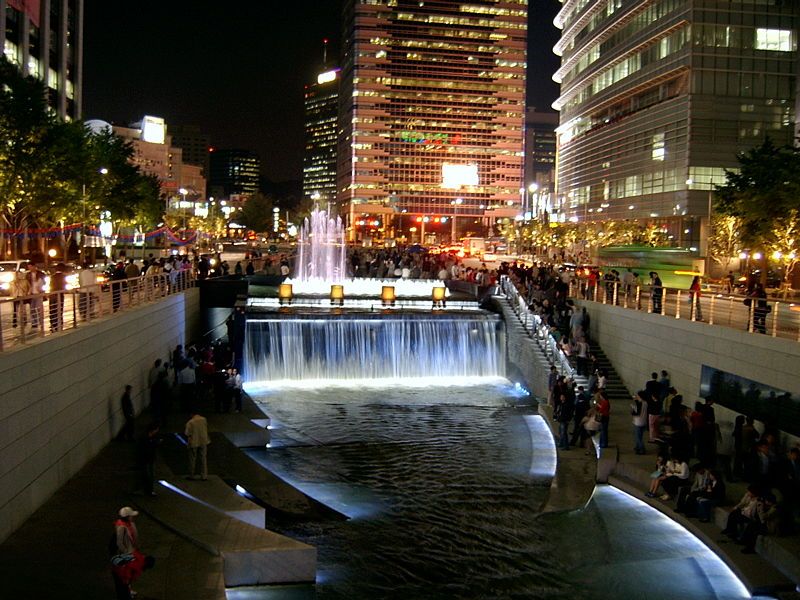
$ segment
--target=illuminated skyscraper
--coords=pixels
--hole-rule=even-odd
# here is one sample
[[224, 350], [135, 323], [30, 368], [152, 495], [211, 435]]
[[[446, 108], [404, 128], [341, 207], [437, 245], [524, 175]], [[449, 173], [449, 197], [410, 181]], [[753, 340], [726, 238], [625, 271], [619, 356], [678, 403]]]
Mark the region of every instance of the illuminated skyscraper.
[[228, 199], [232, 195], [252, 195], [259, 191], [260, 169], [260, 159], [257, 154], [249, 150], [235, 149], [214, 149], [210, 154], [210, 171], [209, 186], [213, 195], [220, 198]]
[[303, 172], [303, 196], [318, 201], [321, 207], [325, 208], [327, 203], [336, 201], [336, 180], [339, 80], [339, 69], [331, 69], [319, 74], [315, 84], [306, 86], [304, 97], [305, 109], [305, 142]]
[[0, 0], [0, 39], [5, 57], [20, 68], [24, 74], [36, 77], [46, 85], [49, 104], [61, 118], [80, 119], [82, 110], [83, 28], [84, 0]]
[[791, 143], [794, 135], [797, 58], [798, 3], [793, 1], [713, 2], [706, 0], [656, 0], [648, 3], [625, 0], [562, 0], [563, 6], [554, 23], [563, 31], [555, 50], [563, 59], [555, 79], [561, 83], [561, 95], [554, 105], [560, 112], [557, 197], [560, 220], [582, 221], [628, 219], [653, 222], [666, 228], [673, 243], [703, 254], [713, 186], [725, 182], [724, 168], [737, 167], [736, 153], [761, 143], [767, 135], [778, 144]]
[[[523, 140], [527, 23], [527, 0], [439, 0], [428, 2], [405, 0], [347, 0], [344, 12], [344, 43], [338, 165], [338, 197], [349, 213], [350, 238], [406, 236], [412, 240], [425, 239], [424, 232], [438, 239], [454, 237], [470, 232], [481, 234], [497, 219], [512, 219], [520, 211], [523, 162]], [[372, 226], [379, 221], [381, 232], [358, 231], [360, 222]], [[382, 215], [382, 220], [356, 218], [359, 214]]]

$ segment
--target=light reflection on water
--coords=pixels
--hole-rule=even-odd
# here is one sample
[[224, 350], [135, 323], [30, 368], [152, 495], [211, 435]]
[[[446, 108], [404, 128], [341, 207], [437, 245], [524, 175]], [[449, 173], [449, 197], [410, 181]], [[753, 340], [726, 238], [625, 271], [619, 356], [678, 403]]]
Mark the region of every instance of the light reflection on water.
[[607, 486], [600, 486], [586, 510], [557, 515], [536, 515], [546, 490], [532, 476], [532, 440], [519, 395], [510, 384], [458, 388], [366, 390], [340, 389], [265, 391], [257, 397], [273, 420], [276, 449], [252, 452], [253, 457], [303, 490], [354, 518], [348, 521], [295, 524], [268, 523], [267, 527], [318, 547], [318, 585], [229, 590], [229, 600], [296, 600], [310, 598], [542, 598], [567, 599], [674, 598], [703, 600], [707, 598], [744, 599], [748, 595], [724, 564], [695, 538], [648, 507]]
[[254, 457], [314, 497], [355, 518], [346, 522], [312, 523], [281, 528], [281, 532], [316, 546], [319, 552], [317, 598], [436, 597], [508, 597], [523, 590], [529, 591], [561, 588], [559, 574], [551, 567], [549, 544], [533, 518], [546, 489], [530, 476], [531, 440], [523, 415], [531, 411], [517, 406], [522, 393], [507, 384], [455, 388], [370, 390], [295, 390], [257, 397], [277, 424], [273, 432], [276, 448], [253, 453]]

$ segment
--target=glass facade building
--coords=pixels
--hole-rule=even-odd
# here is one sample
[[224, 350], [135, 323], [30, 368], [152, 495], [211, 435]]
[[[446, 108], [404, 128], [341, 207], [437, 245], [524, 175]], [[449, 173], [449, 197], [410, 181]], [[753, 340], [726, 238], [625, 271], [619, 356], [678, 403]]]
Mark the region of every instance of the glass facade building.
[[798, 3], [775, 0], [742, 1], [692, 0], [562, 0], [563, 6], [554, 23], [563, 31], [554, 51], [561, 56], [561, 66], [553, 78], [561, 84], [561, 94], [553, 106], [560, 111], [556, 200], [557, 220], [590, 221], [629, 219], [655, 221], [664, 225], [675, 245], [696, 248], [702, 255], [713, 187], [725, 181], [724, 169], [737, 167], [736, 154], [762, 142], [767, 135], [779, 145], [794, 141], [797, 61]]
[[337, 135], [338, 127], [339, 69], [330, 69], [318, 75], [316, 83], [306, 86], [304, 97], [305, 117], [305, 144], [303, 162], [303, 197], [315, 199], [324, 209], [327, 202], [336, 202]]
[[438, 226], [437, 237], [457, 237], [465, 227], [518, 213], [521, 201], [527, 25], [527, 0], [438, 0], [431, 2], [403, 0], [346, 0], [344, 14], [342, 76], [338, 165], [338, 199], [348, 210], [351, 229], [358, 214], [384, 214], [385, 235], [404, 235], [414, 222], [431, 232]]
[[254, 194], [259, 191], [260, 183], [260, 159], [257, 154], [249, 150], [237, 149], [214, 149], [210, 154], [210, 167], [209, 188], [214, 198], [229, 199], [231, 195], [247, 195]]
[[6, 59], [18, 66], [23, 73], [40, 79], [46, 86], [49, 104], [60, 117], [66, 119], [79, 119], [82, 112], [82, 69], [84, 0], [0, 0], [0, 39]]

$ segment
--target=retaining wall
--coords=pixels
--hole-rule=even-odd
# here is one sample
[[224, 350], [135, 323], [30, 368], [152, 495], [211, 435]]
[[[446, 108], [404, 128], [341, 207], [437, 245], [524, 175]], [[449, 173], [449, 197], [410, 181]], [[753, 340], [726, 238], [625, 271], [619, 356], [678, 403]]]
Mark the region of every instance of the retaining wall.
[[139, 413], [147, 401], [147, 373], [156, 358], [166, 358], [177, 344], [183, 344], [197, 333], [199, 319], [199, 291], [194, 288], [161, 300], [45, 339], [31, 345], [0, 354], [0, 512], [0, 543], [4, 540], [55, 492], [101, 450], [119, 431], [123, 422], [120, 400], [125, 384], [132, 384], [135, 410]]
[[[587, 306], [591, 321], [591, 334], [611, 361], [628, 389], [633, 392], [643, 388], [651, 373], [663, 369], [669, 372], [672, 385], [683, 395], [685, 405], [692, 407], [700, 398], [701, 368], [705, 365], [792, 393], [795, 398], [800, 397], [800, 378], [797, 374], [800, 363], [800, 343], [787, 339], [749, 333], [732, 328], [695, 322], [590, 302], [579, 304]], [[735, 413], [716, 404], [715, 411], [722, 430], [723, 448], [730, 444], [730, 434]], [[783, 441], [786, 445], [798, 443], [798, 438], [787, 435]]]

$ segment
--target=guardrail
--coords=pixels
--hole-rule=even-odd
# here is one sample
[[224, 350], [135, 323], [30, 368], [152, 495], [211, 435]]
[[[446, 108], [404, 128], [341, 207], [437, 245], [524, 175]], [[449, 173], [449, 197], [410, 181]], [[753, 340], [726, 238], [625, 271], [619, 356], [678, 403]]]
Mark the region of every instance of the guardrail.
[[566, 354], [562, 351], [547, 325], [545, 325], [541, 317], [531, 312], [528, 308], [527, 302], [520, 294], [514, 283], [506, 276], [501, 276], [499, 286], [508, 299], [512, 310], [528, 334], [538, 345], [551, 365], [555, 365], [560, 374], [572, 377], [574, 370]]
[[709, 324], [737, 328], [753, 333], [792, 339], [800, 342], [800, 303], [764, 298], [754, 298], [742, 295], [702, 291], [698, 295], [686, 289], [646, 286], [626, 286], [619, 282], [600, 281], [595, 285], [590, 285], [588, 280], [579, 279], [570, 282], [570, 296], [588, 301], [619, 306], [628, 309], [658, 314], [671, 318], [705, 322]]
[[195, 275], [191, 270], [177, 272], [173, 275], [163, 273], [128, 279], [110, 281], [106, 283], [62, 291], [19, 297], [0, 299], [0, 352], [35, 341], [52, 334], [80, 327], [101, 318], [181, 292], [195, 285]]

